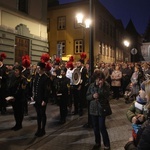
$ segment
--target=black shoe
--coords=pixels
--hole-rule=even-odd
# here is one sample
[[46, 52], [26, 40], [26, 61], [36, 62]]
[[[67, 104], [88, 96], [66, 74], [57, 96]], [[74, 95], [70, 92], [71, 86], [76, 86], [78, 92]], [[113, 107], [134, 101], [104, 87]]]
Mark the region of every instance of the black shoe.
[[45, 135], [46, 134], [45, 130], [41, 130], [41, 131], [37, 136], [37, 137], [41, 137]]
[[91, 127], [93, 126], [88, 123], [87, 123], [82, 126], [85, 128], [93, 128]]
[[101, 146], [99, 145], [101, 144], [95, 144], [92, 149], [93, 150], [99, 150]]
[[14, 131], [18, 131], [18, 130], [22, 129], [22, 126], [16, 126], [14, 129]]
[[71, 114], [76, 115], [78, 114], [78, 112], [74, 112]]
[[10, 129], [13, 130], [16, 128], [16, 124], [15, 126]]
[[36, 136], [40, 136], [39, 135], [41, 131], [39, 128], [34, 135]]
[[63, 124], [66, 123], [66, 120], [61, 120], [60, 119], [59, 124]]

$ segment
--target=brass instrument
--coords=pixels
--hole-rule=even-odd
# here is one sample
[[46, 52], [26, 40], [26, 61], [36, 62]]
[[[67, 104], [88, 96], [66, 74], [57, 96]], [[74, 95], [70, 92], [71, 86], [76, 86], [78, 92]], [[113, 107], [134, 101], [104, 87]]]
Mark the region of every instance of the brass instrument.
[[78, 68], [74, 69], [74, 70], [72, 74], [72, 77], [73, 85], [78, 85], [82, 82], [81, 79], [81, 73], [79, 69]]

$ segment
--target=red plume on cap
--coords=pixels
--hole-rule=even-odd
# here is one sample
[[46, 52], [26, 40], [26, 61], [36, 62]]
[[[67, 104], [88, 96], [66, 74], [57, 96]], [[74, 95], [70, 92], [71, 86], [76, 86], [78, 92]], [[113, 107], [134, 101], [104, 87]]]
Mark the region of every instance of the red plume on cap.
[[26, 56], [22, 56], [22, 66], [26, 67], [27, 69], [29, 67], [31, 63], [30, 58], [28, 55], [24, 55]]
[[50, 59], [50, 57], [48, 53], [43, 53], [45, 54], [42, 54], [41, 58], [41, 62], [45, 63], [46, 62]]
[[70, 62], [73, 62], [74, 61], [74, 57], [72, 56], [70, 56], [69, 59]]
[[5, 53], [4, 52], [0, 54], [0, 60], [2, 61], [7, 57]]
[[55, 60], [56, 63], [60, 63], [60, 60], [62, 60], [58, 57], [56, 57]]
[[84, 60], [87, 56], [85, 52], [82, 52], [80, 55], [81, 59], [83, 59]]
[[66, 67], [72, 69], [74, 68], [73, 64], [70, 60], [69, 63], [68, 61]]
[[24, 55], [23, 57], [22, 55], [22, 60], [26, 59], [30, 60], [30, 57], [28, 55]]
[[51, 70], [51, 66], [50, 62], [46, 62], [48, 63], [44, 63], [46, 64], [45, 67], [46, 71], [50, 71]]

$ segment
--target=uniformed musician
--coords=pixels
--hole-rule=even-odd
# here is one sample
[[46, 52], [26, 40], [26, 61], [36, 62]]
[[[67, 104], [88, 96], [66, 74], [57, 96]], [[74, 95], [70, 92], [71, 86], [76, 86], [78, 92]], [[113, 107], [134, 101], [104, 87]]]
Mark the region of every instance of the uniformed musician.
[[79, 84], [78, 85], [74, 85], [74, 113], [73, 113], [74, 115], [79, 114], [79, 116], [82, 116], [83, 114], [83, 106], [84, 108], [83, 104], [85, 100], [84, 101], [85, 97], [85, 86], [87, 79], [86, 74], [87, 76], [87, 70], [84, 65], [84, 58], [86, 58], [86, 56], [82, 57], [81, 56], [81, 60], [80, 58], [76, 63], [77, 63], [77, 70], [78, 68], [81, 74], [81, 80]]
[[6, 112], [6, 100], [5, 99], [6, 95], [7, 91], [6, 93], [7, 85], [8, 84], [6, 84], [8, 76], [6, 72], [7, 72], [7, 68], [6, 67], [3, 63], [3, 61], [6, 57], [6, 54], [5, 53], [1, 53], [0, 56], [0, 108], [1, 114], [5, 114]]
[[58, 78], [56, 91], [57, 93], [58, 101], [60, 109], [60, 123], [63, 124], [66, 122], [66, 118], [68, 110], [67, 109], [68, 102], [69, 98], [70, 90], [70, 79], [66, 77], [66, 71], [67, 71], [66, 67], [62, 67], [61, 70], [61, 75], [56, 78]]
[[45, 63], [41, 62], [40, 61], [37, 65], [37, 72], [35, 76], [35, 78], [33, 82], [33, 98], [35, 102], [35, 106], [34, 104], [36, 110], [37, 116], [37, 130], [35, 134], [35, 136], [39, 137], [44, 136], [46, 132], [45, 133], [46, 119], [47, 121], [46, 113], [46, 109], [49, 96], [48, 90], [49, 88], [47, 87], [49, 87], [48, 83], [49, 79], [47, 75], [45, 73]]

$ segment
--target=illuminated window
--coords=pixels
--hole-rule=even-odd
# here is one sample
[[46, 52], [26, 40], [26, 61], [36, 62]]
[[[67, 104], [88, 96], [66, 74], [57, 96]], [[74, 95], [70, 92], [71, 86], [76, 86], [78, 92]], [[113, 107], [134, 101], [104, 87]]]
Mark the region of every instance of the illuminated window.
[[61, 48], [62, 52], [60, 53], [65, 54], [66, 52], [66, 42], [64, 41], [59, 41], [56, 43], [61, 45]]
[[63, 17], [58, 17], [57, 20], [57, 28], [58, 30], [62, 30], [66, 29], [66, 17], [62, 16]]
[[83, 47], [83, 40], [75, 40], [74, 45], [75, 54], [77, 54], [83, 52], [84, 48]]

